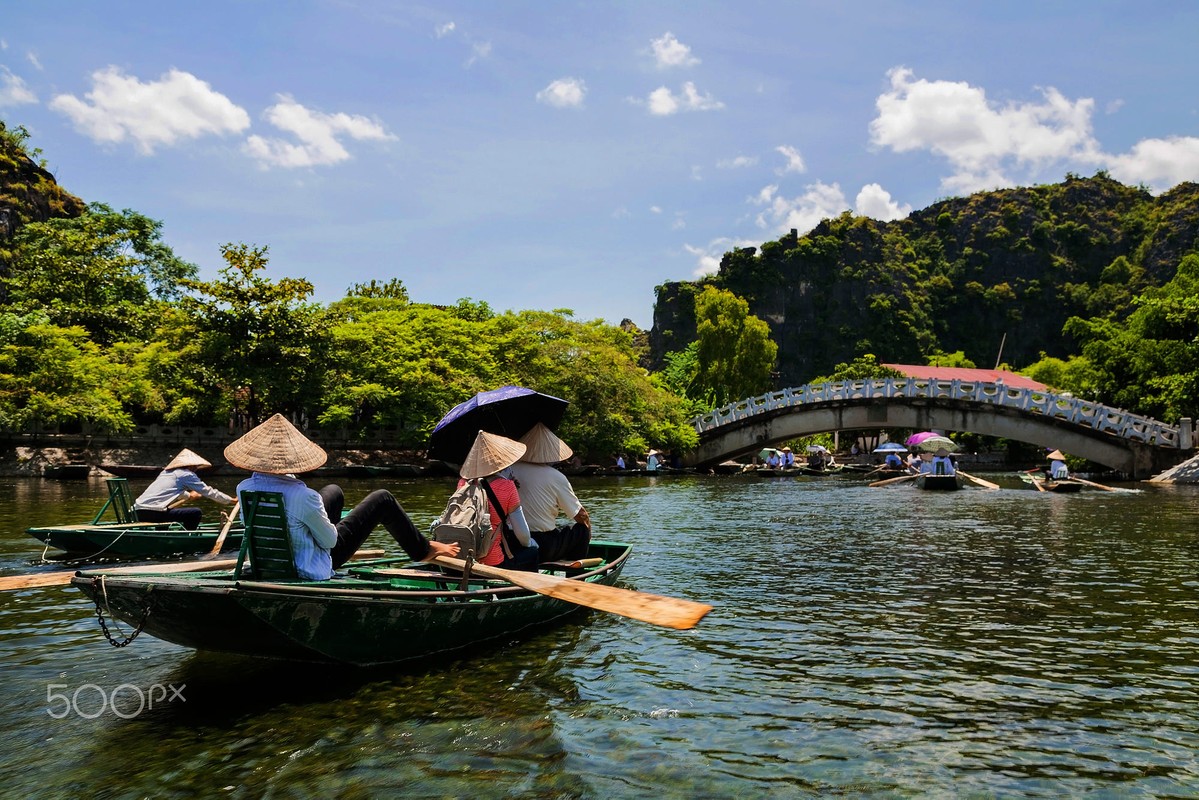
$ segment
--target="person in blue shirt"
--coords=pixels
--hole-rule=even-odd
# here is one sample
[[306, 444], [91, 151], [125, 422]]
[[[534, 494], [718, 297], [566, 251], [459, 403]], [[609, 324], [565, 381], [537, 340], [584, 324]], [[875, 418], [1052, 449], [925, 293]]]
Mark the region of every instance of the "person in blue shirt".
[[253, 472], [237, 486], [238, 496], [247, 491], [278, 492], [282, 495], [297, 572], [307, 580], [326, 580], [358, 550], [375, 527], [382, 525], [413, 561], [428, 561], [439, 555], [457, 556], [459, 545], [430, 541], [417, 529], [394, 496], [386, 490], [374, 490], [343, 517], [344, 495], [340, 486], [331, 484], [318, 491], [309, 488], [294, 474], [313, 470], [325, 463], [327, 455], [320, 446], [310, 441], [281, 414], [276, 414], [225, 448], [224, 455], [230, 464]]
[[202, 521], [202, 508], [179, 504], [203, 497], [223, 505], [232, 505], [235, 499], [207, 484], [196, 474], [196, 468], [211, 467], [210, 462], [189, 449], [182, 449], [164, 468], [155, 479], [134, 501], [134, 510], [139, 522], [177, 522], [188, 530], [196, 530]]
[[895, 452], [889, 452], [884, 460], [884, 465], [889, 469], [896, 470], [900, 470], [904, 468], [904, 463], [902, 458]]

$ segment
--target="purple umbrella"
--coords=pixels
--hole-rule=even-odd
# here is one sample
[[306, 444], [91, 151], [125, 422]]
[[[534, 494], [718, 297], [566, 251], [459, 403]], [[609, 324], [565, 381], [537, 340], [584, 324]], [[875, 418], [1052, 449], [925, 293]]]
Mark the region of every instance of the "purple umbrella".
[[478, 431], [483, 430], [517, 440], [539, 422], [554, 430], [562, 419], [568, 401], [519, 386], [505, 386], [480, 393], [453, 408], [438, 422], [430, 436], [428, 457], [461, 465], [475, 440]]
[[943, 435], [932, 431], [926, 431], [924, 432], [916, 433], [906, 439], [905, 444], [909, 446], [914, 446], [919, 444], [925, 440], [934, 437], [941, 436]]

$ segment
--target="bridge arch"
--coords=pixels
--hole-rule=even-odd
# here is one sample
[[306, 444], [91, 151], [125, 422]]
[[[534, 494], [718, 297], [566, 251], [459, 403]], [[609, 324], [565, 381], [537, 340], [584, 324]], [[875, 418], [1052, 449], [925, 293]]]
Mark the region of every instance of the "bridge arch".
[[1048, 448], [1057, 448], [1138, 478], [1145, 478], [1187, 459], [1193, 446], [1191, 421], [1186, 419], [1177, 427], [1121, 410], [1061, 394], [994, 383], [904, 378], [891, 378], [809, 384], [738, 401], [692, 420], [701, 438], [698, 448], [682, 460], [689, 466], [708, 467], [758, 451], [761, 447], [812, 434], [842, 430], [898, 429], [934, 429], [949, 432], [964, 431], [1025, 442]]

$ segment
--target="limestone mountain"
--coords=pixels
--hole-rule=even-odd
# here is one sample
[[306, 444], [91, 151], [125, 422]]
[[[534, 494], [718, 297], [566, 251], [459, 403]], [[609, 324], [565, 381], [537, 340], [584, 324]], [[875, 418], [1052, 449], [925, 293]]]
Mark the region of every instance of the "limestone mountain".
[[1002, 360], [1017, 366], [1029, 365], [1043, 353], [1063, 358], [1076, 351], [1061, 329], [1069, 317], [1126, 316], [1138, 292], [1171, 280], [1182, 256], [1199, 249], [1199, 183], [1184, 183], [1155, 198], [1145, 189], [1126, 186], [1101, 173], [1090, 178], [1070, 177], [1058, 184], [991, 191], [940, 201], [901, 220], [882, 222], [848, 213], [824, 221], [803, 237], [793, 232], [775, 241], [726, 253], [716, 274], [696, 282], [673, 282], [658, 286], [650, 343], [651, 367], [660, 369], [668, 352], [684, 349], [695, 337], [694, 292], [710, 283], [747, 299], [751, 313], [767, 322], [778, 347], [778, 386], [799, 385], [867, 352], [882, 362], [924, 363], [929, 354], [960, 351], [980, 365], [994, 365], [1002, 345]]

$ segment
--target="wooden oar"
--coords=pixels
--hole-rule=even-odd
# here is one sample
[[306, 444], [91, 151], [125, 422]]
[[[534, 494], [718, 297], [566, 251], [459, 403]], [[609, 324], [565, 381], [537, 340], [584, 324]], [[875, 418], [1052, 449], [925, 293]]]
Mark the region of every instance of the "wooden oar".
[[1083, 484], [1106, 491], [1113, 492], [1134, 492], [1138, 490], [1112, 487], [1080, 478], [1075, 476], [1071, 476], [1070, 480], [1076, 481]]
[[[143, 564], [108, 568], [100, 566], [86, 568], [82, 570], [62, 570], [0, 578], [0, 591], [68, 585], [78, 572], [94, 572], [118, 576], [145, 573], [178, 573], [230, 569], [236, 566], [237, 559], [212, 560], [205, 558], [196, 561]], [[380, 549], [360, 550], [351, 556], [351, 560], [369, 559], [384, 556], [384, 551]]]
[[997, 490], [1001, 488], [1000, 486], [994, 483], [978, 478], [959, 469], [955, 471], [963, 477], [985, 488]]
[[[501, 579], [528, 590], [568, 602], [624, 616], [657, 625], [679, 629], [692, 629], [713, 607], [709, 605], [687, 600], [622, 589], [604, 584], [586, 582], [542, 573], [511, 570], [483, 565], [476, 562], [471, 566], [471, 573]], [[461, 571], [465, 569], [466, 561], [446, 556], [438, 556], [433, 562]]]
[[1027, 482], [1032, 484], [1038, 492], [1047, 492], [1047, 489], [1043, 486], [1043, 482], [1038, 480], [1027, 473], [1022, 473], [1020, 477]]
[[870, 487], [877, 487], [889, 485], [919, 477], [920, 473], [907, 474], [896, 478], [892, 478], [873, 482], [867, 485]]
[[233, 505], [210, 553], [214, 556], [219, 553], [237, 515], [238, 515], [240, 503], [240, 498], [238, 498]]

